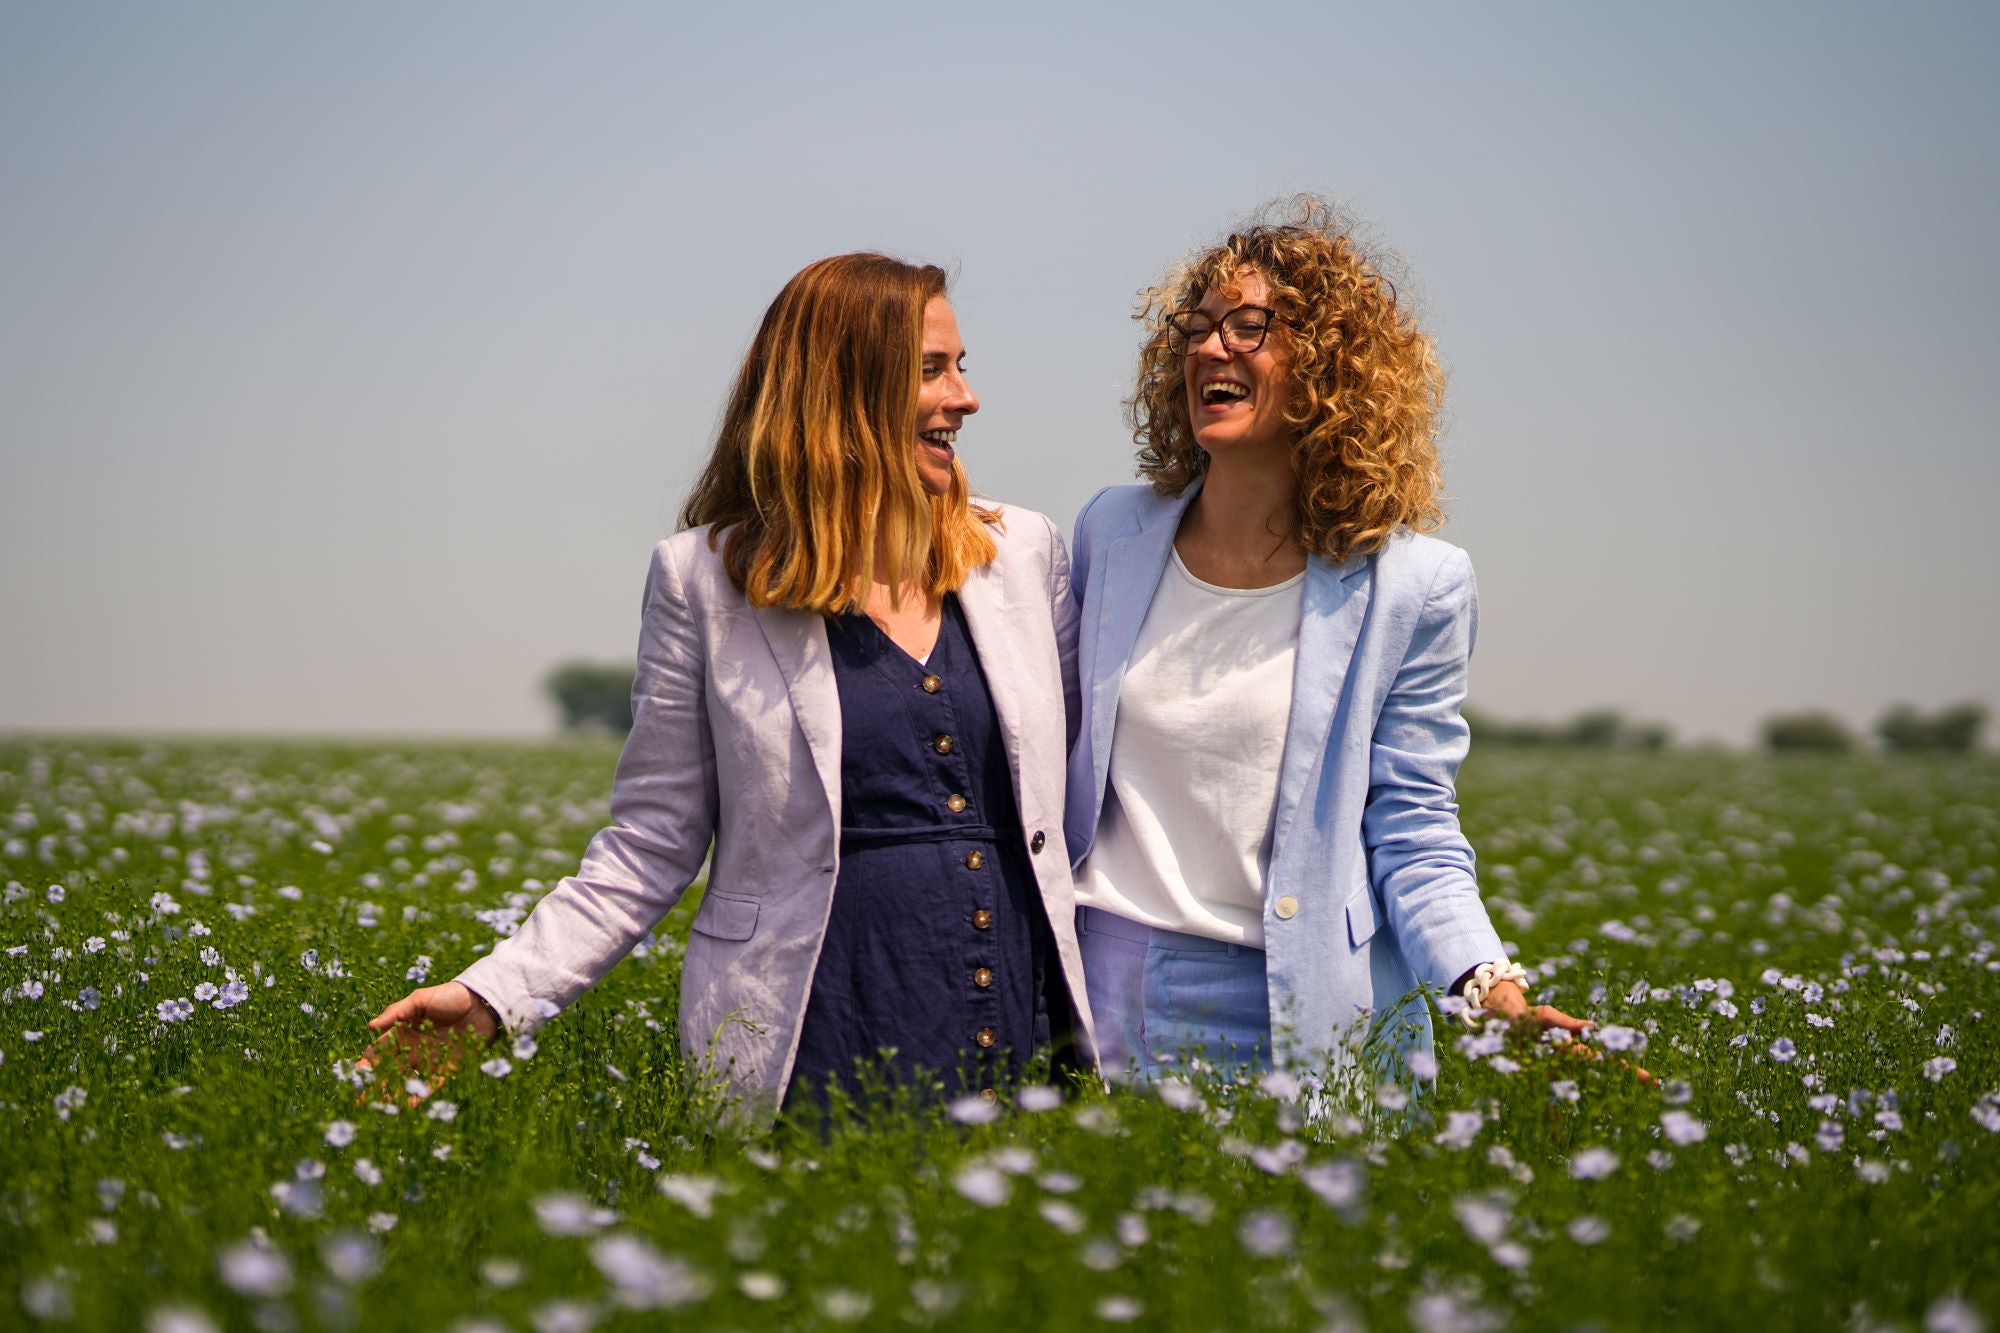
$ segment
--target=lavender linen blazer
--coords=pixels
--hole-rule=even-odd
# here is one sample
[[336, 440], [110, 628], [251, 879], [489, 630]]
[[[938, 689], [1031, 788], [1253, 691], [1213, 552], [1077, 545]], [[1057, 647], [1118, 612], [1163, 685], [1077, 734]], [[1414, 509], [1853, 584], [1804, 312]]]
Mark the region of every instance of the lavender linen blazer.
[[[1447, 987], [1468, 969], [1504, 954], [1477, 891], [1472, 852], [1458, 825], [1454, 780], [1470, 739], [1460, 711], [1477, 622], [1476, 587], [1465, 552], [1436, 539], [1403, 532], [1376, 553], [1337, 564], [1316, 555], [1308, 561], [1290, 712], [1282, 759], [1263, 917], [1275, 1058], [1305, 1069], [1352, 1067], [1341, 1039], [1361, 1014], [1388, 1015], [1420, 981]], [[1090, 851], [1103, 805], [1121, 680], [1185, 509], [1199, 488], [1165, 499], [1144, 485], [1104, 489], [1080, 513], [1073, 547], [1079, 602], [1083, 726], [1070, 760], [1066, 834], [1074, 863]], [[1399, 1045], [1429, 1049], [1431, 1028], [1424, 1004], [1407, 1003]]]
[[[648, 576], [634, 692], [634, 725], [617, 766], [609, 825], [594, 837], [578, 870], [543, 897], [517, 932], [457, 977], [492, 1004], [510, 1031], [531, 1031], [606, 974], [679, 900], [713, 849], [707, 887], [694, 918], [681, 977], [680, 1038], [685, 1052], [727, 1078], [752, 1117], [773, 1113], [789, 1080], [839, 869], [841, 715], [825, 622], [818, 614], [752, 608], [731, 583], [705, 526], [658, 543]], [[1061, 836], [1066, 751], [1079, 717], [1074, 656], [1076, 615], [1065, 551], [1053, 523], [1037, 512], [1007, 509], [995, 561], [972, 572], [958, 593], [995, 705], [1030, 854], [1083, 1039], [1091, 1032], [1075, 933], [1072, 879]]]

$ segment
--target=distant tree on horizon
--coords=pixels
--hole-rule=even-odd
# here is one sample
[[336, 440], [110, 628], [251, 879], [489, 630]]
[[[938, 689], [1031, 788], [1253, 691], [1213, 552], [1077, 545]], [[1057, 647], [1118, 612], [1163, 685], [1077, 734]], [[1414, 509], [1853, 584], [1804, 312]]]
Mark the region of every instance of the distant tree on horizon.
[[1876, 721], [1875, 731], [1887, 751], [1904, 753], [1923, 752], [1963, 753], [1977, 748], [1988, 716], [1985, 705], [1975, 702], [1967, 702], [1947, 707], [1927, 716], [1909, 704], [1898, 704]]
[[561, 727], [568, 732], [600, 731], [621, 735], [629, 732], [633, 724], [631, 697], [634, 675], [633, 667], [573, 661], [557, 665], [544, 679], [544, 688], [561, 712]]
[[1855, 739], [1848, 726], [1832, 713], [1821, 709], [1769, 716], [1762, 724], [1762, 734], [1765, 746], [1775, 752], [1847, 752], [1854, 747]]
[[1672, 732], [1666, 725], [1655, 722], [1636, 722], [1614, 709], [1591, 709], [1565, 722], [1511, 721], [1499, 719], [1471, 705], [1462, 711], [1476, 743], [1510, 746], [1558, 746], [1590, 749], [1663, 750], [1671, 743]]

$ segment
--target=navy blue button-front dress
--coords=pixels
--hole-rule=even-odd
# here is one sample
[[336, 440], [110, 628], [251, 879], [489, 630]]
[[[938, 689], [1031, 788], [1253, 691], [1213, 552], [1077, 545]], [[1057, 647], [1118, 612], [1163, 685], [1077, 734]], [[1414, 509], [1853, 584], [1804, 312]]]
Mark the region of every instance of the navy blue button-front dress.
[[948, 1096], [1005, 1085], [1036, 1054], [1068, 1035], [1068, 997], [1028, 856], [999, 724], [957, 597], [945, 596], [938, 639], [926, 663], [911, 658], [866, 616], [828, 617], [828, 632], [843, 727], [840, 865], [826, 935], [815, 971], [787, 1101], [803, 1086], [819, 1102], [830, 1079], [857, 1091], [856, 1060], [885, 1071], [889, 1081]]

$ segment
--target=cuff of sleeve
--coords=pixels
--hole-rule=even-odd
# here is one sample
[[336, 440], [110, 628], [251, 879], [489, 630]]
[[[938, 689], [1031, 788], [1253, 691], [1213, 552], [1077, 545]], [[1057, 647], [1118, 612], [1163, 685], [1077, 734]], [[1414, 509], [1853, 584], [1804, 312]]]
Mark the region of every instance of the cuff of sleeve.
[[1433, 984], [1449, 983], [1449, 994], [1462, 994], [1463, 985], [1479, 965], [1508, 957], [1502, 941], [1489, 924], [1482, 920], [1475, 925], [1462, 926], [1447, 937], [1414, 941], [1405, 953], [1420, 979], [1427, 979]]
[[485, 1010], [493, 1020], [498, 1031], [506, 1031], [507, 1024], [497, 1008], [477, 989], [461, 980], [459, 984], [463, 985], [476, 1003]]
[[530, 995], [510, 974], [504, 963], [491, 954], [477, 960], [454, 978], [492, 1011], [502, 1029], [511, 1035], [530, 1035], [559, 1011], [559, 1007], [544, 999]]

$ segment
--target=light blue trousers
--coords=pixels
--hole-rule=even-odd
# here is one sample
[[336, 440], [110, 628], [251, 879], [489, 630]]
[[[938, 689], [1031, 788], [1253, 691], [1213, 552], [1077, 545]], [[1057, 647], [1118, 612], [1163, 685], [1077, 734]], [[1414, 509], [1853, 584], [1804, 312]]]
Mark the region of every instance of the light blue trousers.
[[1077, 929], [1089, 1002], [1093, 1013], [1099, 1066], [1110, 1080], [1151, 1079], [1184, 1067], [1193, 1058], [1224, 1068], [1267, 1068], [1271, 1062], [1271, 1036], [1263, 950], [1150, 927], [1095, 908], [1078, 909]]

